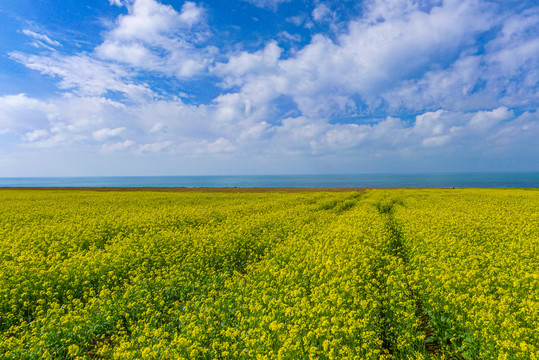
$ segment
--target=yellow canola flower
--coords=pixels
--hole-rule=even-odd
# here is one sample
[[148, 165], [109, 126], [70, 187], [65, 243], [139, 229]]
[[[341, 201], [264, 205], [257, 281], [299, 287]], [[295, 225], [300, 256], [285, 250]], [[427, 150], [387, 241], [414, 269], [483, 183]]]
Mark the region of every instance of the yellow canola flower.
[[[415, 359], [464, 357], [483, 359], [500, 358], [517, 359], [538, 357], [539, 322], [537, 257], [539, 225], [538, 192], [523, 190], [375, 190], [362, 193], [311, 192], [307, 193], [237, 193], [46, 191], [0, 191], [0, 356], [10, 359], [102, 358], [107, 359], [208, 359], [217, 358], [242, 359]], [[439, 355], [430, 354], [425, 345], [433, 336], [442, 344]], [[426, 316], [434, 334], [425, 330]]]

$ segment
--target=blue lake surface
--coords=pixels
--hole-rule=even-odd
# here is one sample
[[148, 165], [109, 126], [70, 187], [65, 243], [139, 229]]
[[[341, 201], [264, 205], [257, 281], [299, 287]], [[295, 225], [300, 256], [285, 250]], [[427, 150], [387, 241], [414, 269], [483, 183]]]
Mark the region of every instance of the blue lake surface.
[[470, 187], [485, 188], [539, 188], [539, 172], [521, 173], [449, 173], [427, 174], [358, 174], [336, 175], [266, 175], [244, 176], [140, 176], [118, 177], [40, 177], [0, 178], [0, 187], [217, 187], [333, 187], [401, 187], [466, 188]]

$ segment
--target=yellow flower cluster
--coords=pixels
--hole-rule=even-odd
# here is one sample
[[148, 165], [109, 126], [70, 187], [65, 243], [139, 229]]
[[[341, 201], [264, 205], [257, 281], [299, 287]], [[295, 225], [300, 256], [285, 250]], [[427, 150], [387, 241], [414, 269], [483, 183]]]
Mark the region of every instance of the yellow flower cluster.
[[[0, 190], [0, 359], [403, 359], [446, 358], [457, 352], [459, 357], [512, 359], [537, 357], [538, 320], [537, 251], [539, 227], [538, 192], [510, 191], [375, 190], [362, 193], [311, 192], [307, 193], [205, 193], [177, 192], [18, 191]], [[437, 332], [429, 337], [424, 328], [425, 312]], [[443, 345], [434, 352], [426, 344], [435, 340]]]
[[[191, 311], [180, 315], [180, 323], [186, 327], [182, 334], [170, 344], [186, 358], [192, 358], [196, 353], [208, 358], [253, 359], [371, 359], [390, 358], [393, 350], [414, 353], [410, 342], [416, 341], [413, 330], [415, 323], [412, 305], [406, 293], [402, 292], [404, 272], [397, 259], [386, 253], [389, 241], [383, 220], [369, 204], [358, 204], [352, 208], [348, 206], [346, 212], [328, 213], [317, 213], [316, 220], [297, 228], [295, 233], [273, 251], [262, 262], [248, 266], [246, 274], [229, 278], [222, 289], [188, 305]], [[395, 294], [389, 306], [388, 287]], [[396, 339], [401, 343], [383, 344]]]
[[539, 359], [539, 190], [503, 190], [467, 189], [463, 190], [410, 190], [391, 194], [403, 200], [404, 206], [396, 206], [394, 213], [395, 221], [399, 224], [408, 253], [415, 283], [418, 287], [424, 307], [437, 332], [434, 336], [441, 344], [446, 344], [462, 357], [474, 359]]

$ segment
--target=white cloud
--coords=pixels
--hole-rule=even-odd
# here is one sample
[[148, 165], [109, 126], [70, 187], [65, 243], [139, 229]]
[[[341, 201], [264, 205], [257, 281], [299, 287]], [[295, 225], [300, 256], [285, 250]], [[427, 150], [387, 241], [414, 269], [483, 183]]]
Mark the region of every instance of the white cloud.
[[134, 146], [135, 145], [134, 141], [128, 139], [124, 141], [105, 144], [102, 145], [102, 151], [107, 152], [114, 152], [126, 150]]
[[442, 146], [448, 143], [451, 139], [450, 135], [442, 135], [440, 136], [434, 136], [426, 138], [422, 140], [421, 145], [425, 147], [435, 147]]
[[24, 134], [23, 139], [30, 142], [34, 142], [34, 141], [43, 139], [49, 136], [49, 132], [47, 130], [43, 129], [38, 129]]
[[[107, 99], [99, 98], [88, 98], [69, 95], [48, 100], [40, 100], [29, 98], [24, 94], [0, 97], [0, 127], [10, 129], [10, 133], [19, 135], [23, 140], [34, 143], [35, 145], [52, 147], [83, 142], [94, 135], [98, 137], [106, 137], [105, 130], [101, 130], [104, 123], [111, 125], [118, 121], [123, 122], [127, 119], [125, 106]], [[120, 131], [115, 129], [109, 129], [112, 133]]]
[[232, 144], [230, 140], [221, 137], [212, 142], [208, 143], [206, 148], [207, 150], [206, 151], [210, 153], [224, 153], [231, 152], [235, 150], [235, 146]]
[[529, 159], [530, 161], [537, 157], [537, 148], [539, 136], [539, 119], [538, 108], [531, 112], [525, 112], [516, 118], [505, 122], [503, 126], [499, 126], [490, 131], [490, 140], [494, 142], [495, 148], [499, 153], [505, 151], [519, 154], [518, 159]]
[[411, 126], [397, 118], [391, 117], [368, 124], [331, 124], [316, 122], [304, 117], [286, 119], [267, 131], [275, 134], [267, 144], [273, 153], [286, 153], [298, 156], [329, 156], [333, 154], [337, 157], [355, 156], [396, 156], [404, 158], [411, 156], [425, 156], [424, 151], [455, 154], [462, 148], [472, 151], [495, 152], [502, 146], [507, 147], [516, 146], [521, 141], [533, 145], [532, 134], [539, 135], [539, 117], [536, 112], [525, 114], [526, 121], [522, 120], [523, 116], [515, 117], [513, 113], [503, 106], [489, 111], [467, 112], [449, 112], [441, 110], [418, 115]]
[[154, 153], [159, 152], [173, 145], [173, 141], [161, 141], [163, 142], [158, 142], [140, 145], [139, 144], [138, 151], [139, 152], [149, 152]]
[[192, 26], [203, 21], [204, 15], [204, 9], [199, 6], [193, 2], [186, 1], [182, 6], [179, 18], [181, 21], [189, 26]]
[[448, 125], [446, 121], [448, 120], [447, 116], [447, 112], [441, 110], [433, 112], [427, 112], [423, 114], [416, 116], [415, 123], [413, 128], [415, 133], [425, 136], [440, 135], [446, 131]]
[[[234, 51], [220, 54], [216, 64], [216, 49], [205, 45], [210, 36], [205, 7], [186, 1], [179, 11], [153, 0], [110, 1], [112, 5], [125, 6], [127, 10], [104, 35], [104, 41], [93, 52], [64, 55], [57, 52], [32, 55], [11, 51], [11, 58], [45, 75], [57, 77], [59, 87], [65, 91], [61, 96], [38, 100], [22, 94], [0, 97], [0, 132], [22, 141], [24, 149], [66, 147], [93, 154], [124, 157], [134, 164], [140, 159], [166, 157], [200, 159], [192, 164], [224, 164], [226, 159], [274, 162], [295, 171], [293, 164], [306, 164], [307, 169], [324, 161], [329, 165], [349, 159], [349, 164], [369, 163], [370, 159], [404, 159], [451, 156], [458, 160], [468, 153], [493, 153], [505, 149], [519, 156], [517, 149], [536, 148], [539, 135], [539, 118], [536, 112], [539, 41], [535, 35], [539, 18], [536, 12], [495, 17], [492, 8], [477, 0], [434, 2], [417, 0], [366, 1], [363, 16], [350, 22], [345, 30], [334, 31], [331, 35], [315, 34], [305, 47], [288, 52], [275, 41], [269, 41], [255, 51]], [[139, 79], [148, 76], [154, 81], [170, 76], [185, 90], [191, 84], [186, 79], [195, 76], [218, 85], [222, 91], [204, 103], [181, 92], [152, 91], [152, 86]], [[314, 21], [331, 22], [335, 17], [328, 6], [316, 1], [317, 6], [311, 15]], [[478, 51], [476, 37], [487, 30], [493, 38]], [[253, 1], [255, 5], [276, 9], [280, 1]], [[296, 42], [297, 36], [281, 31], [278, 38]], [[306, 20], [304, 16], [289, 20], [300, 26]], [[413, 118], [400, 119], [402, 113], [418, 114]], [[51, 46], [46, 39], [24, 34]]]
[[[405, 6], [407, 17], [389, 16], [398, 10], [392, 9], [382, 12], [387, 19], [382, 22], [372, 22], [368, 17], [350, 22], [348, 31], [339, 35], [335, 42], [323, 35], [314, 35], [311, 42], [288, 59], [280, 59], [269, 45], [262, 51], [251, 53], [246, 52], [230, 57], [229, 65], [217, 65], [217, 73], [223, 76], [234, 75], [225, 79], [224, 86], [241, 85], [242, 98], [249, 100], [255, 105], [270, 102], [282, 95], [291, 96], [301, 113], [310, 117], [326, 117], [355, 112], [363, 102], [373, 109], [380, 105], [380, 95], [393, 89], [399, 84], [428, 71], [430, 67], [445, 63], [458, 56], [462, 46], [467, 46], [473, 43], [474, 36], [489, 28], [492, 24], [490, 13], [475, 1], [450, 2], [424, 10], [422, 6], [416, 5]], [[255, 66], [250, 63], [263, 64], [265, 66]]]
[[166, 125], [162, 123], [158, 122], [157, 122], [150, 128], [149, 133], [158, 133], [166, 130]]
[[[364, 2], [364, 9], [365, 13], [364, 17], [368, 22], [373, 23], [385, 21], [395, 21], [404, 18], [409, 20], [409, 16], [419, 11], [428, 12], [435, 6], [440, 6], [445, 2], [442, 0], [368, 0]], [[455, 1], [445, 1], [446, 4], [455, 3]]]
[[303, 116], [283, 119], [280, 125], [278, 125], [271, 129], [274, 133], [271, 144], [272, 153], [299, 156], [303, 156], [311, 154], [316, 149], [316, 142], [328, 129], [327, 125], [314, 122], [307, 118]]
[[233, 124], [244, 119], [251, 114], [251, 103], [242, 98], [240, 94], [226, 94], [224, 95], [220, 95], [215, 101], [216, 105], [216, 110], [215, 112], [217, 120], [223, 123], [231, 123]]
[[128, 63], [134, 66], [141, 67], [157, 67], [160, 65], [161, 59], [140, 43], [130, 43], [110, 42], [106, 42], [97, 49], [99, 56], [106, 59], [115, 60]]
[[[145, 153], [150, 154], [163, 153], [180, 157], [203, 158], [225, 156], [234, 158], [246, 153], [258, 158], [295, 159], [311, 162], [320, 157], [342, 159], [353, 156], [382, 157], [391, 156], [404, 159], [426, 151], [443, 154], [457, 154], [461, 147], [493, 153], [518, 146], [532, 146], [539, 135], [539, 117], [536, 111], [517, 116], [509, 109], [501, 107], [486, 111], [464, 112], [454, 112], [441, 110], [419, 114], [411, 124], [395, 117], [388, 117], [382, 120], [374, 119], [366, 124], [331, 124], [324, 120], [302, 116], [286, 118], [274, 124], [258, 119], [243, 107], [243, 100], [237, 95], [225, 98], [209, 106], [198, 106], [186, 105], [178, 100], [120, 106], [107, 99], [70, 97], [43, 102], [22, 96], [8, 98], [0, 97], [0, 114], [5, 114], [7, 109], [21, 109], [16, 104], [34, 105], [35, 111], [46, 122], [37, 122], [24, 116], [23, 112], [12, 111], [10, 124], [19, 123], [18, 132], [28, 146], [44, 148], [65, 147], [97, 153], [127, 152], [136, 163], [137, 154]], [[129, 138], [123, 138], [128, 132]]]
[[28, 29], [24, 29], [25, 30], [22, 30], [23, 34], [24, 34], [37, 40], [38, 40], [38, 44], [39, 44], [43, 45], [42, 41], [43, 42], [49, 45], [57, 47], [62, 46], [60, 45], [62, 44], [57, 41], [53, 40], [46, 35], [37, 33]]
[[127, 70], [117, 65], [106, 63], [93, 59], [86, 55], [63, 56], [58, 54], [48, 55], [29, 55], [18, 52], [13, 52], [9, 54], [11, 58], [23, 64], [29, 68], [40, 72], [45, 75], [60, 77], [59, 87], [68, 90], [74, 90], [79, 93], [85, 95], [102, 95], [110, 91], [120, 92], [130, 99], [137, 101], [143, 101], [151, 99], [154, 95], [147, 85], [143, 84], [136, 84], [127, 80], [131, 75]]
[[290, 33], [286, 31], [282, 31], [277, 34], [277, 38], [285, 40], [291, 42], [300, 42], [301, 40], [301, 35], [297, 34], [290, 34]]
[[193, 76], [201, 72], [210, 65], [216, 50], [212, 47], [203, 47], [197, 46], [208, 38], [209, 34], [205, 20], [205, 9], [192, 2], [185, 2], [179, 13], [171, 5], [165, 5], [153, 0], [136, 0], [128, 5], [128, 14], [119, 17], [114, 28], [106, 34], [104, 42], [95, 49], [96, 54], [101, 58], [131, 65], [140, 69], [154, 71], [182, 78]]
[[54, 106], [44, 101], [39, 100], [27, 97], [25, 94], [14, 95], [0, 96], [0, 128], [8, 129], [17, 133], [22, 133], [40, 128], [48, 124], [48, 120], [46, 114], [53, 110]]
[[218, 63], [215, 67], [213, 71], [217, 74], [225, 78], [225, 82], [226, 86], [241, 85], [245, 82], [243, 78], [245, 76], [273, 73], [276, 69], [282, 50], [275, 41], [270, 41], [263, 49], [253, 53], [243, 52], [239, 54], [230, 56], [227, 63]]
[[474, 114], [468, 123], [469, 127], [480, 130], [487, 130], [495, 126], [500, 122], [512, 118], [514, 115], [512, 111], [510, 111], [505, 107], [500, 107], [491, 111], [480, 111]]
[[209, 155], [218, 157], [223, 155], [227, 155], [233, 152], [236, 148], [229, 139], [223, 138], [225, 137], [221, 137], [214, 140], [188, 141], [184, 142], [177, 147], [178, 152], [184, 156], [191, 157], [200, 157]]
[[116, 39], [125, 41], [138, 40], [148, 43], [166, 43], [174, 34], [181, 36], [178, 32], [196, 24], [204, 21], [204, 9], [191, 2], [185, 2], [182, 7], [181, 12], [177, 12], [172, 6], [162, 4], [154, 0], [136, 0], [128, 4], [128, 14], [120, 16], [117, 21], [116, 26], [108, 35]]
[[328, 6], [323, 3], [320, 3], [320, 4], [316, 6], [314, 10], [312, 12], [312, 17], [314, 21], [319, 22], [330, 22], [333, 20], [334, 16], [333, 12], [332, 12]]
[[297, 26], [299, 26], [303, 24], [307, 17], [307, 15], [302, 13], [297, 15], [289, 17], [285, 19], [286, 21], [291, 23]]
[[405, 81], [398, 86], [383, 93], [382, 96], [391, 109], [396, 109], [405, 108], [417, 110], [442, 106], [445, 108], [456, 110], [465, 110], [478, 107], [482, 108], [490, 106], [493, 99], [488, 96], [472, 94], [475, 85], [479, 80], [481, 76], [481, 57], [473, 55], [471, 56], [465, 56], [459, 59], [446, 69], [442, 70], [436, 70], [427, 72], [422, 78]]
[[280, 4], [285, 3], [291, 1], [289, 0], [242, 0], [248, 2], [258, 7], [276, 10], [279, 6]]
[[104, 140], [112, 137], [116, 137], [126, 130], [125, 126], [112, 129], [110, 128], [102, 128], [93, 132], [92, 134], [95, 139], [99, 141], [103, 141]]
[[446, 68], [432, 70], [425, 73], [423, 77], [408, 80], [381, 95], [392, 110], [403, 108], [418, 110], [440, 106], [452, 110], [474, 110], [494, 107], [501, 105], [512, 107], [532, 104], [539, 100], [539, 95], [535, 86], [539, 81], [539, 62], [536, 55], [539, 51], [539, 39], [533, 35], [539, 21], [539, 16], [532, 13], [527, 15], [514, 15], [507, 18], [503, 23], [502, 29], [495, 38], [485, 45], [486, 51], [481, 54], [462, 54], [459, 59]]
[[[171, 101], [156, 101], [138, 106], [128, 110], [128, 115], [131, 120], [132, 128], [135, 124], [140, 127], [140, 131], [145, 134], [144, 139], [141, 143], [171, 140], [177, 143], [193, 139], [205, 139], [213, 136], [213, 129], [212, 125], [213, 117], [209, 107], [205, 105], [197, 106], [189, 106], [184, 104], [179, 100], [173, 100]], [[145, 137], [147, 133], [150, 137]]]

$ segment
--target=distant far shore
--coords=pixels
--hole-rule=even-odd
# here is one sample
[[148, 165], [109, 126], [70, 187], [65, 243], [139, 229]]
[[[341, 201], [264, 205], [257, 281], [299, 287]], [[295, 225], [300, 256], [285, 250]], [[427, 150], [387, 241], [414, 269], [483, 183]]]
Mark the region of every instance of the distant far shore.
[[239, 192], [251, 193], [276, 192], [288, 192], [292, 193], [299, 192], [359, 192], [374, 188], [368, 187], [282, 187], [0, 187], [0, 190], [60, 190], [89, 191], [99, 191], [104, 192], [108, 191], [129, 192], [143, 191], [164, 192]]

